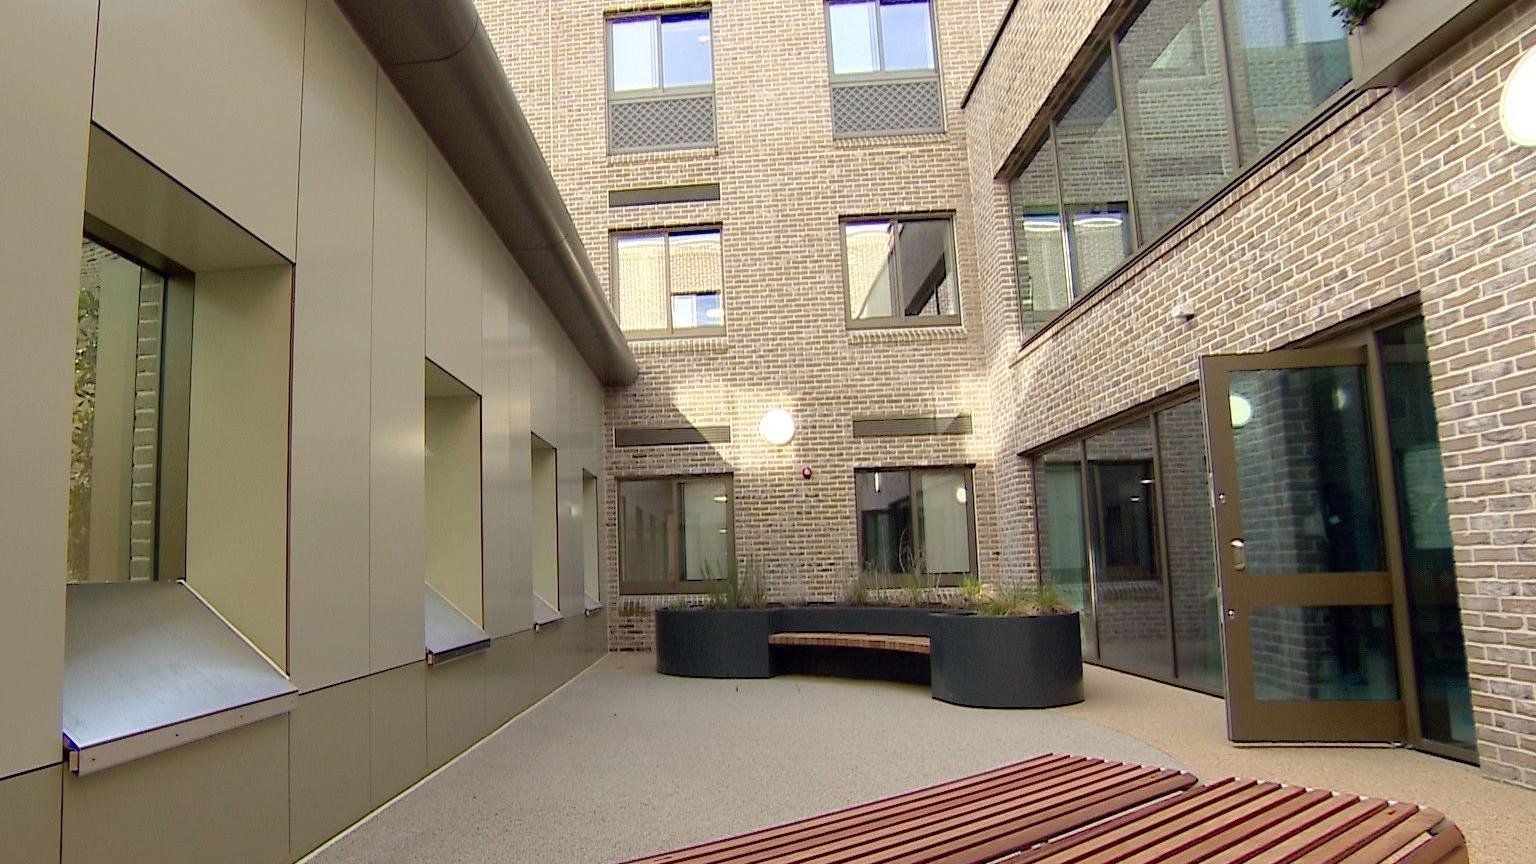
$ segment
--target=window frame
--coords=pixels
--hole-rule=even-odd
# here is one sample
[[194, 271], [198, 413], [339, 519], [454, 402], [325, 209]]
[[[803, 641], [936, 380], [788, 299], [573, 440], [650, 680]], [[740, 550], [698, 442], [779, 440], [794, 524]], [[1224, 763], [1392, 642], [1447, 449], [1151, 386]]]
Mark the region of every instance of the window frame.
[[[724, 230], [719, 224], [654, 227], [610, 231], [609, 242], [610, 282], [609, 301], [625, 337], [632, 341], [666, 339], [722, 337], [727, 333], [727, 315], [725, 281]], [[678, 328], [673, 321], [672, 298], [671, 237], [675, 234], [699, 234], [714, 232], [719, 239], [721, 282], [718, 296], [721, 315], [720, 324]], [[621, 239], [656, 236], [663, 238], [663, 268], [665, 283], [667, 329], [624, 329], [621, 309], [622, 283], [617, 251]]]
[[[713, 9], [707, 5], [660, 10], [647, 10], [607, 15], [604, 19], [606, 69], [605, 86], [608, 102], [631, 102], [713, 95], [715, 90], [715, 55], [713, 39]], [[663, 53], [662, 25], [668, 19], [703, 15], [708, 24], [710, 35], [710, 81], [706, 84], [667, 86], [665, 82], [665, 59]], [[656, 87], [624, 91], [615, 90], [615, 73], [613, 28], [616, 23], [634, 22], [654, 19], [657, 23], [654, 45], [656, 61]]]
[[[1019, 315], [1020, 351], [1053, 323], [1114, 280], [1160, 242], [1182, 230], [1217, 201], [1247, 181], [1360, 93], [1348, 81], [1322, 100], [1296, 123], [1290, 133], [1250, 160], [1242, 159], [1233, 76], [1232, 43], [1225, 0], [1213, 0], [1216, 21], [1214, 53], [1217, 58], [1226, 108], [1230, 156], [1236, 169], [1186, 212], [1154, 236], [1145, 236], [1135, 195], [1136, 170], [1131, 161], [1130, 125], [1125, 100], [1124, 76], [1120, 66], [1120, 45], [1151, 4], [1136, 4], [1117, 16], [1107, 34], [1088, 40], [1072, 63], [1082, 74], [1061, 76], [1053, 86], [1051, 94], [1064, 93], [1064, 98], [1047, 98], [1045, 104], [1055, 106], [1038, 115], [1024, 135], [1018, 140], [1000, 175], [1005, 178], [1010, 223], [1015, 209], [1013, 183], [1029, 166], [1042, 147], [1053, 147], [1058, 187], [1060, 191], [1060, 150], [1055, 138], [1058, 121], [1070, 109], [1100, 63], [1111, 63], [1125, 166], [1127, 217], [1130, 221], [1131, 249], [1114, 267], [1094, 283], [1083, 285], [1071, 263], [1071, 248], [1068, 236], [1068, 303], [1048, 314]], [[1013, 249], [1015, 303], [1022, 310], [1016, 233], [1010, 225], [1010, 243]], [[1065, 236], [1069, 231], [1064, 196], [1058, 192]]]
[[620, 596], [669, 595], [676, 594], [705, 594], [721, 580], [684, 580], [678, 577], [680, 560], [677, 554], [675, 539], [669, 536], [667, 546], [667, 565], [669, 580], [625, 581], [625, 529], [624, 487], [626, 483], [664, 482], [668, 484], [672, 510], [675, 515], [682, 513], [682, 487], [688, 483], [723, 479], [726, 486], [725, 499], [726, 547], [728, 560], [735, 560], [737, 555], [735, 524], [735, 474], [731, 472], [707, 472], [694, 474], [679, 474], [652, 476], [630, 476], [615, 478], [615, 493], [618, 563], [618, 587]]
[[[934, 211], [902, 214], [879, 214], [859, 216], [844, 216], [839, 218], [838, 231], [842, 273], [842, 291], [846, 329], [853, 330], [890, 329], [895, 328], [961, 326], [963, 322], [963, 308], [953, 212]], [[847, 230], [850, 225], [879, 223], [883, 221], [889, 224], [929, 221], [942, 221], [947, 224], [945, 261], [954, 285], [956, 313], [927, 316], [908, 316], [902, 315], [865, 318], [856, 317], [852, 306], [851, 279], [848, 251]], [[899, 244], [892, 257], [896, 267], [892, 280], [893, 302], [899, 287], [899, 275], [901, 271]]]
[[[917, 480], [920, 474], [962, 473], [967, 496], [966, 507], [970, 573], [928, 573], [929, 577], [937, 577], [937, 587], [959, 587], [967, 578], [979, 577], [979, 565], [977, 513], [974, 474], [976, 465], [968, 463], [956, 464], [901, 466], [862, 466], [853, 469], [853, 511], [857, 548], [857, 565], [861, 584], [874, 589], [889, 589], [901, 587], [900, 578], [912, 574], [904, 573], [875, 574], [863, 570], [866, 546], [861, 516], [863, 512], [859, 499], [859, 478], [861, 474], [902, 473], [907, 476], [911, 496], [910, 527], [915, 557], [922, 555], [923, 539], [919, 524], [921, 509], [921, 488]], [[889, 579], [876, 578], [882, 575], [893, 578]]]
[[[883, 0], [826, 0], [822, 3], [826, 41], [826, 61], [829, 80], [834, 87], [839, 84], [878, 83], [894, 83], [905, 80], [927, 81], [941, 78], [943, 65], [941, 57], [939, 34], [933, 0], [922, 0], [926, 6], [930, 41], [932, 48], [934, 65], [932, 69], [912, 69], [891, 71], [886, 69], [884, 26], [879, 11], [880, 5], [901, 5]], [[840, 73], [836, 71], [833, 46], [832, 7], [838, 5], [854, 5], [871, 2], [876, 8], [874, 31], [878, 66], [875, 71], [858, 73]]]

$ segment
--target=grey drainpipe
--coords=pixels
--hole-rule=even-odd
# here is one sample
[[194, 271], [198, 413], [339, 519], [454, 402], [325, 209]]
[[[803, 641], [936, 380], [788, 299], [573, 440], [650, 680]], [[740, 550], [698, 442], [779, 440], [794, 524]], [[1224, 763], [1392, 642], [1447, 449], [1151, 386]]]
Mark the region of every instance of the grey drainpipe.
[[607, 386], [627, 386], [639, 376], [636, 362], [605, 297], [594, 270], [497, 55], [471, 0], [336, 0], [343, 11], [558, 320], [596, 376]]

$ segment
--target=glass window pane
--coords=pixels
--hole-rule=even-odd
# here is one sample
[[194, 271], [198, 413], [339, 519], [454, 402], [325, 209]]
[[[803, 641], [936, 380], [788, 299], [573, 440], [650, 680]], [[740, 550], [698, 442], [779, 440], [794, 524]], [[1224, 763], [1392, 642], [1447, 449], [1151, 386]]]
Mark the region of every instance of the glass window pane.
[[667, 330], [666, 241], [664, 234], [651, 235], [627, 235], [616, 238], [614, 244], [616, 282], [619, 304], [619, 319], [623, 329], [630, 332]]
[[1064, 601], [1081, 611], [1083, 650], [1086, 657], [1097, 657], [1094, 641], [1093, 611], [1088, 593], [1088, 559], [1085, 538], [1085, 513], [1081, 492], [1082, 468], [1079, 444], [1073, 443], [1048, 452], [1035, 460], [1034, 471], [1037, 538], [1042, 578], [1045, 583], [1053, 585]]
[[910, 477], [906, 471], [858, 471], [856, 475], [856, 500], [859, 517], [859, 535], [862, 572], [873, 575], [888, 575], [906, 572], [912, 563], [915, 548], [911, 531], [912, 511]]
[[1233, 434], [1248, 572], [1252, 575], [1299, 573], [1381, 571], [1384, 567], [1376, 484], [1366, 410], [1363, 366], [1344, 366], [1233, 372], [1229, 378], [1234, 430]]
[[968, 487], [968, 472], [963, 470], [927, 471], [916, 472], [919, 495], [918, 529], [920, 533], [922, 562], [925, 572], [936, 574], [971, 574], [972, 526], [970, 491]]
[[951, 226], [948, 220], [900, 221], [897, 225], [897, 256], [900, 281], [898, 296], [900, 307], [896, 314], [905, 317], [959, 314], [956, 286], [950, 266], [949, 246]]
[[1132, 246], [1127, 202], [1128, 194], [1123, 142], [1111, 64], [1106, 56], [1059, 120], [1055, 129], [1059, 152], [1062, 191], [1067, 212], [1076, 292], [1088, 291], [1128, 255]]
[[1120, 61], [1138, 217], [1143, 238], [1156, 237], [1218, 187], [1237, 166], [1233, 163], [1216, 0], [1159, 0], [1143, 11], [1120, 43]]
[[675, 522], [672, 483], [667, 480], [622, 481], [619, 485], [619, 506], [621, 527], [620, 548], [621, 578], [626, 583], [665, 582], [673, 579], [668, 566], [670, 536]]
[[1098, 568], [1094, 608], [1098, 623], [1100, 659], [1127, 668], [1167, 675], [1172, 673], [1164, 586], [1158, 565], [1156, 508], [1150, 419], [1142, 419], [1087, 439], [1087, 449], [1093, 544]]
[[157, 576], [155, 556], [161, 362], [160, 355], [165, 278], [87, 239], [82, 244], [74, 367], [66, 580], [99, 582], [152, 580]]
[[883, 318], [897, 314], [892, 295], [891, 285], [894, 256], [892, 222], [848, 223], [844, 229], [845, 252], [851, 313], [854, 319]]
[[1441, 451], [1422, 319], [1414, 319], [1379, 333], [1388, 415], [1388, 428], [1396, 486], [1422, 728], [1426, 739], [1472, 749], [1476, 743], [1472, 713]]
[[1172, 595], [1174, 635], [1178, 677], [1215, 690], [1223, 686], [1220, 607], [1216, 566], [1213, 553], [1213, 528], [1201, 401], [1196, 398], [1158, 414], [1159, 457], [1163, 484], [1159, 492], [1161, 515], [1167, 526], [1167, 561]]
[[1070, 298], [1062, 223], [1058, 198], [1054, 149], [1048, 139], [1010, 185], [1021, 309], [1026, 332], [1032, 332], [1038, 324], [1047, 320], [1067, 305]]
[[657, 35], [658, 21], [654, 18], [615, 20], [610, 25], [611, 42], [610, 61], [612, 65], [612, 87], [614, 92], [622, 92], [652, 89], [659, 87], [657, 48]]
[[878, 71], [878, 46], [876, 30], [876, 3], [871, 0], [864, 2], [841, 2], [829, 4], [830, 34], [833, 69], [834, 74], [858, 74]]
[[723, 325], [723, 312], [720, 302], [722, 287], [721, 234], [716, 230], [676, 232], [669, 235], [670, 287], [674, 330], [695, 327], [717, 327]]
[[703, 13], [664, 18], [661, 24], [663, 87], [707, 85], [712, 83], [712, 53], [710, 19], [708, 13]]
[[1224, 0], [1241, 155], [1245, 162], [1256, 159], [1286, 138], [1301, 120], [1352, 79], [1345, 30], [1340, 18], [1333, 17], [1330, 0]]
[[884, 50], [884, 71], [927, 70], [936, 69], [929, 0], [884, 0], [879, 7], [880, 24]]
[[1399, 698], [1389, 606], [1327, 606], [1323, 607], [1258, 607], [1252, 613], [1253, 671], [1255, 698], [1266, 701], [1330, 700], [1391, 701]]
[[725, 478], [716, 477], [685, 481], [681, 484], [682, 518], [679, 526], [680, 578], [686, 582], [707, 579], [711, 573], [723, 574], [729, 563], [729, 527], [727, 523], [729, 484]]

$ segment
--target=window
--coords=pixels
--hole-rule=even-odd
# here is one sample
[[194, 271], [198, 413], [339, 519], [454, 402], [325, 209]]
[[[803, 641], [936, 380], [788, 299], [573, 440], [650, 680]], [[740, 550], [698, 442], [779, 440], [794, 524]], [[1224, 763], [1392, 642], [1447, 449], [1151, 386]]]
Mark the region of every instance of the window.
[[650, 593], [703, 592], [712, 574], [720, 574], [734, 558], [733, 514], [733, 487], [731, 475], [702, 475], [696, 476], [620, 481], [619, 486], [619, 516], [621, 592], [633, 594]]
[[861, 571], [874, 579], [874, 584], [892, 584], [891, 576], [919, 572], [939, 577], [941, 584], [956, 585], [963, 577], [976, 573], [974, 498], [970, 468], [936, 468], [928, 469], [862, 469], [855, 472]]
[[1329, 0], [1150, 0], [1101, 53], [1089, 76], [1047, 126], [1009, 185], [1022, 327], [1026, 337], [1115, 272], [1132, 252], [1167, 233], [1246, 165], [1257, 164], [1351, 79], [1345, 30], [1330, 14]]
[[162, 354], [162, 340], [167, 281], [164, 275], [144, 267], [87, 238], [82, 243], [74, 370], [68, 522], [67, 573], [68, 582], [148, 581], [158, 578], [157, 562]]
[[616, 234], [613, 240], [614, 280], [614, 303], [623, 330], [633, 336], [663, 336], [675, 334], [708, 335], [724, 333], [721, 243], [721, 232], [717, 227]]
[[838, 0], [827, 5], [827, 21], [832, 87], [834, 133], [844, 137], [943, 131], [943, 117], [934, 22], [929, 0]]
[[955, 275], [952, 227], [949, 218], [898, 218], [844, 222], [844, 250], [850, 322], [854, 327], [957, 324], [960, 320], [958, 287]]
[[635, 152], [713, 146], [715, 139], [711, 18], [707, 10], [673, 14], [615, 18], [608, 21], [609, 49], [610, 151]]

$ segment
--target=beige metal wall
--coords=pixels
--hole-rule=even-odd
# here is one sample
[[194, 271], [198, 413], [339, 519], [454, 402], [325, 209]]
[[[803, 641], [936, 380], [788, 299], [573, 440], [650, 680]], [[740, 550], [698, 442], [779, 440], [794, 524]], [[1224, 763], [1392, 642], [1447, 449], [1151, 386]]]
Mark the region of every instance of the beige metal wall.
[[[604, 650], [602, 617], [531, 631], [527, 522], [530, 432], [560, 448], [561, 604], [579, 610], [583, 565], [579, 523], [582, 470], [601, 476], [602, 389], [331, 0], [101, 0], [59, 0], [0, 6], [0, 122], [7, 130], [0, 176], [0, 295], [23, 314], [0, 319], [0, 344], [7, 367], [28, 373], [4, 376], [0, 401], [26, 410], [0, 412], [1, 542], [9, 559], [0, 604], [0, 823], [13, 860], [281, 861], [295, 859], [575, 674]], [[261, 363], [291, 361], [291, 392], [250, 399], [257, 461], [238, 465], [262, 490], [249, 573], [193, 572], [212, 601], [290, 673], [303, 694], [296, 712], [80, 779], [59, 768], [71, 350], [89, 131], [93, 122], [294, 264], [198, 277], [198, 326], [222, 305], [201, 302], [223, 287], [283, 325], [292, 344], [273, 352], [275, 329], [261, 330]], [[431, 670], [423, 665], [424, 482], [424, 355], [482, 393], [484, 608], [490, 650]]]

